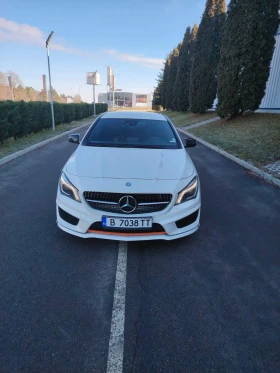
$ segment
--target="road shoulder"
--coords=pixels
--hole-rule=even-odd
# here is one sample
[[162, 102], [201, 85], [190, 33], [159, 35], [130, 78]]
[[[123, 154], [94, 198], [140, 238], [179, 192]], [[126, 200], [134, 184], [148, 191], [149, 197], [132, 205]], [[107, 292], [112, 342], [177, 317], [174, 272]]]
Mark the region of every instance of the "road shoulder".
[[46, 145], [53, 141], [54, 141], [64, 136], [89, 125], [92, 123], [93, 119], [79, 126], [73, 128], [58, 135], [45, 140], [37, 143], [24, 149], [18, 151], [14, 153], [8, 155], [0, 159], [0, 166], [4, 165], [5, 164], [34, 150], [41, 147]]
[[275, 178], [271, 175], [254, 166], [247, 162], [237, 157], [236, 157], [229, 153], [205, 141], [191, 133], [187, 131], [177, 127], [177, 130], [195, 139], [200, 143], [215, 151], [229, 159], [235, 162], [266, 180], [280, 187], [280, 180]]

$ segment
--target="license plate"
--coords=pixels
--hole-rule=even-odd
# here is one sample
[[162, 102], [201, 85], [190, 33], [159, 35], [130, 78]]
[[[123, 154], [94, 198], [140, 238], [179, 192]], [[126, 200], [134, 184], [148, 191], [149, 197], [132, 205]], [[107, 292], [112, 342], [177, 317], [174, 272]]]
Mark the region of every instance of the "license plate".
[[124, 229], [137, 229], [141, 230], [146, 229], [150, 229], [152, 228], [153, 220], [152, 218], [133, 218], [111, 217], [107, 217], [103, 216], [102, 219], [102, 226], [108, 228], [115, 229], [113, 228]]

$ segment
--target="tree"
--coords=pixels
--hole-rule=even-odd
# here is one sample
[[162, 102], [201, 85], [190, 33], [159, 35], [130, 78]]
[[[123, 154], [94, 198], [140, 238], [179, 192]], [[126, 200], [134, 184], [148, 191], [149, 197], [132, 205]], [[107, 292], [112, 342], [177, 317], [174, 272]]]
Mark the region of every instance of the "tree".
[[188, 26], [185, 33], [180, 52], [178, 59], [176, 80], [174, 85], [174, 89], [173, 96], [174, 96], [173, 105], [174, 109], [178, 111], [184, 111], [188, 110], [189, 106], [188, 96], [189, 88], [189, 77], [190, 71], [189, 69], [190, 65], [189, 61], [190, 53], [191, 28]]
[[27, 92], [23, 86], [22, 85], [18, 85], [20, 86], [14, 88], [13, 93], [14, 91], [14, 96], [16, 101], [29, 101], [28, 97]]
[[190, 102], [190, 108], [193, 113], [204, 113], [209, 108], [211, 108], [216, 97], [217, 87], [217, 72], [220, 55], [221, 33], [226, 17], [226, 0], [207, 0], [205, 10], [197, 33], [196, 46], [194, 53], [194, 62], [192, 67], [191, 76], [189, 96]]
[[45, 90], [42, 89], [40, 92], [37, 92], [37, 101], [47, 101], [47, 96]]
[[0, 70], [0, 100], [7, 100], [12, 98], [10, 89], [8, 85], [8, 81], [6, 75], [2, 72]]
[[54, 103], [55, 102], [60, 102], [60, 96], [59, 95], [53, 87], [52, 89], [52, 94]]
[[60, 96], [61, 100], [61, 103], [67, 103], [67, 98], [65, 94], [61, 94]]
[[27, 101], [37, 101], [37, 92], [34, 88], [30, 87], [26, 87], [25, 89], [26, 93]]
[[[15, 90], [21, 86], [22, 88], [23, 86], [23, 84], [17, 73], [16, 73], [12, 71], [8, 71], [6, 74], [7, 80], [9, 77], [11, 84], [14, 96], [14, 100], [18, 100]], [[20, 98], [19, 99], [20, 101]]]
[[171, 54], [169, 54], [165, 62], [165, 64], [163, 72], [163, 76], [161, 94], [161, 105], [162, 105], [164, 109], [166, 109], [167, 97], [168, 80], [170, 68], [171, 58]]
[[[153, 97], [152, 106], [153, 110], [159, 110], [161, 105], [161, 99], [163, 80], [163, 73], [164, 72], [159, 72], [157, 82], [158, 82], [157, 87], [156, 86], [154, 90]], [[163, 71], [163, 69], [161, 70]]]
[[20, 86], [23, 86], [23, 83], [21, 79], [20, 79], [18, 74], [12, 71], [8, 71], [6, 74], [7, 79], [9, 76], [11, 79], [11, 83], [13, 88], [16, 88]]
[[181, 47], [180, 43], [177, 47], [175, 47], [171, 55], [170, 62], [170, 67], [168, 76], [167, 87], [166, 104], [166, 108], [169, 109], [173, 110], [173, 98], [174, 84], [176, 79], [177, 71], [177, 64], [179, 53]]
[[[178, 98], [177, 93], [178, 83], [177, 79], [178, 75], [179, 59], [180, 59], [181, 51], [183, 43], [182, 42], [177, 46], [179, 53], [179, 54], [172, 62], [174, 65], [174, 78], [172, 96], [172, 107], [171, 105], [172, 110], [178, 110]], [[173, 75], [173, 71], [172, 69], [172, 73]], [[176, 83], [177, 80], [177, 85]]]
[[[77, 103], [81, 103], [81, 96], [78, 94], [74, 96], [74, 102]], [[61, 95], [60, 98], [61, 100]]]
[[268, 79], [270, 70], [270, 64], [273, 54], [275, 42], [275, 33], [279, 24], [279, 18], [278, 14], [279, 6], [279, 0], [271, 0], [267, 1], [259, 0], [232, 0], [229, 5], [228, 10], [228, 16], [224, 31], [221, 49], [221, 58], [219, 66], [218, 85], [218, 114], [223, 118], [229, 118], [247, 112], [253, 112], [258, 108], [265, 93], [266, 83]]
[[0, 70], [0, 86], [4, 86], [9, 84], [8, 83], [6, 75], [2, 72]]
[[189, 70], [188, 80], [186, 85], [188, 89], [188, 109], [190, 104], [189, 101], [189, 96], [190, 88], [191, 74], [194, 62], [195, 53], [196, 47], [196, 43], [198, 30], [199, 28], [197, 24], [195, 23], [191, 33], [189, 51], [189, 59], [188, 72]]

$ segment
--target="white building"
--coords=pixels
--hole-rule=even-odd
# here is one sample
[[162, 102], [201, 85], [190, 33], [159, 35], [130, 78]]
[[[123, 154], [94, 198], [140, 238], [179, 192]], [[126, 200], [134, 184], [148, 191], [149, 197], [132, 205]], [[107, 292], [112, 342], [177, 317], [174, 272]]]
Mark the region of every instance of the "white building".
[[135, 93], [129, 92], [115, 91], [114, 94], [112, 92], [104, 93], [100, 93], [98, 96], [98, 102], [101, 103], [107, 103], [109, 107], [113, 107], [113, 96], [114, 96], [114, 106], [117, 107], [124, 107], [130, 108], [128, 107], [139, 108], [150, 108], [152, 105], [152, 95], [150, 94]]
[[266, 92], [259, 109], [263, 111], [279, 111], [280, 113], [280, 26], [276, 35], [276, 43], [274, 53], [271, 64], [271, 69], [269, 78], [267, 83]]
[[[275, 112], [280, 113], [280, 26], [276, 35], [276, 41], [275, 48], [273, 56], [271, 63], [271, 69], [269, 78], [267, 83], [265, 95], [263, 99], [259, 108], [259, 111], [266, 112]], [[213, 105], [214, 110], [217, 107], [218, 99], [216, 98]]]

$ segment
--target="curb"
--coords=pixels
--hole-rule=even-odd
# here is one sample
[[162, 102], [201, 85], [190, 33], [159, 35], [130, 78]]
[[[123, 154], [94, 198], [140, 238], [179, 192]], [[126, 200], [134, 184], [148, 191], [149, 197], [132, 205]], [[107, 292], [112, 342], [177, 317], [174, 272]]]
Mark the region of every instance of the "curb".
[[198, 141], [198, 142], [215, 151], [238, 164], [258, 175], [267, 181], [268, 181], [280, 187], [280, 180], [275, 178], [271, 175], [263, 171], [247, 162], [242, 160], [215, 146], [186, 131], [181, 129], [177, 127], [177, 130], [184, 133], [184, 134], [193, 138]]
[[0, 166], [1, 166], [11, 161], [28, 153], [31, 151], [43, 146], [64, 136], [73, 132], [74, 131], [89, 125], [93, 122], [94, 118], [93, 120], [80, 126], [74, 128], [68, 131], [62, 133], [58, 135], [33, 145], [29, 147], [11, 154], [7, 156], [0, 159]]

